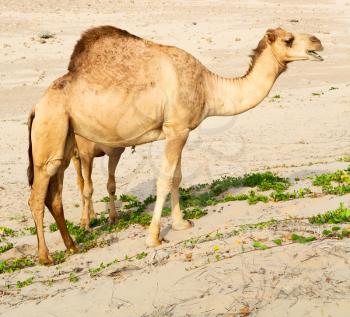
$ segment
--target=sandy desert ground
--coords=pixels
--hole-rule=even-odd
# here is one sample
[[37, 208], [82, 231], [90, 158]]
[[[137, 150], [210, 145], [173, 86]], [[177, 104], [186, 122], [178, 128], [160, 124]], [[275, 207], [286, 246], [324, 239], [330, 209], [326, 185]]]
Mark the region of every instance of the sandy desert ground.
[[[294, 62], [278, 80], [267, 98], [255, 109], [236, 117], [208, 119], [192, 133], [183, 154], [183, 187], [208, 182], [225, 175], [238, 176], [255, 171], [272, 171], [291, 180], [292, 190], [311, 185], [310, 176], [346, 168], [349, 163], [338, 160], [350, 153], [350, 0], [289, 1], [260, 0], [230, 1], [193, 0], [189, 1], [37, 0], [0, 0], [0, 225], [23, 233], [12, 237], [2, 236], [15, 246], [0, 255], [0, 261], [36, 255], [36, 237], [25, 230], [34, 225], [27, 203], [29, 192], [26, 176], [27, 156], [27, 115], [51, 81], [64, 73], [74, 46], [82, 31], [92, 26], [111, 24], [150, 40], [180, 47], [194, 55], [211, 70], [226, 76], [242, 75], [250, 63], [248, 55], [268, 28], [281, 26], [292, 31], [312, 33], [320, 38], [325, 48], [322, 62]], [[85, 252], [69, 256], [64, 263], [48, 267], [36, 265], [15, 272], [0, 274], [0, 316], [126, 316], [130, 317], [235, 316], [348, 316], [350, 307], [350, 239], [328, 239], [321, 236], [322, 229], [301, 219], [337, 208], [342, 201], [346, 207], [350, 202], [350, 195], [319, 195], [315, 198], [309, 197], [287, 201], [250, 204], [243, 200], [206, 207], [208, 215], [194, 221], [194, 227], [181, 233], [169, 230], [169, 218], [163, 218], [163, 234], [168, 242], [153, 250], [147, 249], [143, 243], [147, 228], [135, 224], [123, 231], [106, 234], [102, 244]], [[126, 193], [135, 195], [141, 199], [155, 193], [155, 182], [163, 146], [163, 141], [137, 147], [134, 154], [128, 148], [121, 160], [117, 175], [117, 194]], [[70, 166], [66, 173], [64, 193], [65, 215], [71, 221], [78, 224], [81, 210], [74, 169]], [[106, 207], [100, 200], [106, 194], [107, 158], [95, 159], [93, 176], [95, 208], [100, 214]], [[58, 233], [47, 230], [46, 234], [50, 251], [65, 250]], [[287, 240], [293, 231], [317, 236], [315, 241], [303, 244]], [[245, 226], [272, 220], [278, 220], [273, 226], [253, 226], [248, 230], [241, 230]], [[33, 278], [31, 285], [17, 288], [18, 282]], [[38, 36], [45, 31], [55, 35], [44, 41]], [[266, 251], [251, 245], [257, 240], [267, 246]], [[102, 264], [112, 263], [95, 274], [90, 271]], [[54, 220], [46, 211], [45, 220], [47, 228]], [[283, 236], [281, 247], [270, 241]], [[230, 234], [237, 229], [239, 234]]]

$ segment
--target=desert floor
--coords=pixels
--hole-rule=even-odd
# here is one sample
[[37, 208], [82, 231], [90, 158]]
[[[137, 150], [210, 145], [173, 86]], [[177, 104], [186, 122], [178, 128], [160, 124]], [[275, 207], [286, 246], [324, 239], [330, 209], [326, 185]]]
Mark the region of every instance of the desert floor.
[[[74, 46], [82, 31], [92, 26], [111, 24], [153, 41], [179, 46], [194, 55], [213, 71], [226, 76], [242, 75], [250, 62], [248, 55], [268, 28], [280, 26], [292, 31], [312, 33], [322, 40], [324, 62], [295, 62], [277, 81], [268, 97], [255, 109], [236, 117], [208, 119], [192, 133], [183, 154], [183, 187], [208, 182], [225, 175], [238, 176], [255, 171], [272, 171], [290, 179], [292, 187], [311, 186], [310, 176], [346, 168], [349, 163], [338, 161], [350, 152], [349, 106], [350, 92], [350, 2], [345, 0], [331, 1], [258, 1], [222, 1], [200, 0], [182, 1], [32, 0], [0, 0], [0, 225], [21, 232], [34, 225], [27, 202], [29, 193], [26, 176], [28, 138], [26, 120], [30, 110], [53, 80], [64, 73]], [[245, 201], [229, 202], [206, 208], [209, 214], [194, 221], [194, 228], [181, 232], [169, 231], [170, 218], [163, 218], [163, 234], [168, 242], [154, 250], [146, 249], [143, 241], [148, 229], [137, 224], [117, 233], [107, 234], [104, 238], [107, 242], [86, 252], [69, 256], [64, 263], [48, 267], [36, 265], [15, 272], [0, 274], [0, 316], [177, 316], [349, 316], [350, 302], [350, 239], [321, 239], [305, 244], [287, 242], [288, 235], [295, 231], [319, 237], [322, 230], [299, 219], [337, 208], [340, 202], [350, 204], [350, 195], [319, 195], [315, 198], [309, 197], [287, 201], [249, 204]], [[142, 199], [155, 192], [155, 184], [163, 146], [163, 141], [137, 147], [134, 154], [128, 148], [121, 160], [117, 174], [117, 194], [126, 193], [135, 195]], [[71, 165], [66, 173], [64, 193], [65, 216], [71, 221], [79, 223], [81, 209], [74, 169]], [[0, 260], [36, 255], [36, 237], [27, 233], [8, 238], [15, 246], [0, 255]], [[106, 194], [107, 158], [95, 159], [93, 175], [95, 210], [102, 213], [106, 207], [100, 200]], [[290, 220], [272, 227], [254, 228], [234, 236], [229, 233], [243, 225], [272, 220]], [[50, 251], [65, 250], [58, 233], [46, 232]], [[116, 259], [121, 259], [92, 277], [88, 270]], [[33, 277], [33, 282], [25, 287], [16, 289], [16, 283]], [[278, 236], [287, 238], [281, 247], [270, 242]], [[267, 250], [251, 247], [254, 240], [269, 246]], [[54, 37], [43, 41], [38, 36], [44, 32], [54, 33]], [[48, 226], [54, 220], [46, 210], [45, 222]], [[190, 247], [187, 241], [196, 241]]]

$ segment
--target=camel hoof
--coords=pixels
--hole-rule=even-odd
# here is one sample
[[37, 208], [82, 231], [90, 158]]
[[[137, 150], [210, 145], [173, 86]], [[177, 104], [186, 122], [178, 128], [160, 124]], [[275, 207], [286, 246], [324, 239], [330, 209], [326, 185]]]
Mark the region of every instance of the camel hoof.
[[118, 217], [109, 217], [109, 224], [114, 225], [115, 223], [116, 225], [118, 221]]
[[151, 248], [154, 248], [160, 245], [161, 245], [161, 240], [160, 242], [159, 238], [155, 238], [148, 236], [150, 237], [147, 237], [146, 241], [146, 245]]
[[50, 265], [52, 265], [54, 262], [53, 258], [48, 254], [41, 256], [39, 256], [39, 264], [47, 266]]
[[80, 252], [79, 248], [75, 245], [70, 246], [68, 249], [67, 247], [68, 252], [72, 253], [73, 254], [79, 253]]
[[91, 231], [90, 224], [90, 222], [85, 220], [81, 220], [80, 225], [81, 228], [86, 230], [87, 231]]
[[178, 231], [188, 229], [194, 226], [193, 222], [189, 220], [183, 220], [179, 222], [174, 222], [172, 225], [172, 229]]

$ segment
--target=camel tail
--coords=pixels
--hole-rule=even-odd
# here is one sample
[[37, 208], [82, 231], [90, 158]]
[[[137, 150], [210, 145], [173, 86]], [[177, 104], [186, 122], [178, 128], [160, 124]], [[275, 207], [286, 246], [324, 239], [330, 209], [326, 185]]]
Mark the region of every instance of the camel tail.
[[35, 116], [35, 114], [34, 109], [30, 114], [29, 118], [28, 119], [28, 123], [29, 141], [28, 152], [29, 164], [27, 169], [27, 173], [28, 181], [30, 187], [33, 185], [34, 177], [33, 154], [32, 156], [32, 144], [31, 135], [32, 123]]

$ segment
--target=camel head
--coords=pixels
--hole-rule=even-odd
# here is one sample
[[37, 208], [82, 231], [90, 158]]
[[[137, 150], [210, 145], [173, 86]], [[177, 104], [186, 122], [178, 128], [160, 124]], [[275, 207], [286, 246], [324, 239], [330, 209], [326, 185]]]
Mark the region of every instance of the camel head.
[[323, 47], [320, 40], [316, 37], [312, 35], [308, 34], [304, 34], [292, 33], [285, 30], [281, 28], [275, 29], [268, 29], [262, 41], [265, 45], [263, 46], [270, 46], [271, 49], [276, 58], [283, 63], [302, 60], [323, 61], [323, 58], [316, 52], [322, 51]]

